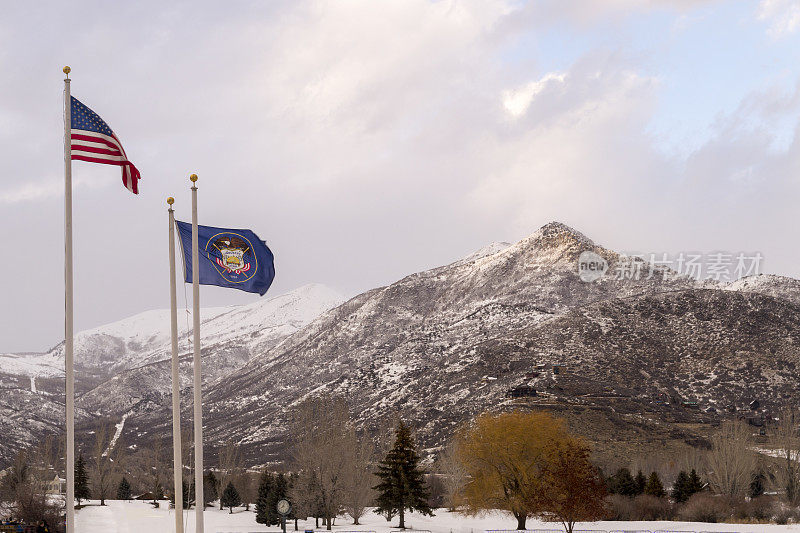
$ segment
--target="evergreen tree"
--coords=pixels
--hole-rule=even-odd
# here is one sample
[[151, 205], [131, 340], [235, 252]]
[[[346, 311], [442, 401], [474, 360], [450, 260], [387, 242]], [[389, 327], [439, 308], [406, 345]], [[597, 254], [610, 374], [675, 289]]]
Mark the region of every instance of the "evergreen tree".
[[666, 497], [666, 492], [660, 479], [657, 473], [653, 471], [647, 480], [643, 493], [648, 495], [660, 498]]
[[286, 498], [288, 489], [288, 484], [284, 474], [280, 473], [275, 477], [267, 498], [269, 513], [268, 517], [269, 521], [268, 525], [275, 525], [280, 524], [280, 516], [277, 512], [277, 503], [281, 498]]
[[258, 490], [258, 494], [256, 502], [256, 522], [265, 525], [271, 525], [270, 520], [272, 511], [269, 507], [269, 496], [274, 482], [272, 474], [266, 470], [261, 474]]
[[[219, 483], [212, 471], [207, 471], [203, 477], [203, 497], [205, 506], [207, 506], [218, 498], [218, 489]], [[190, 506], [193, 502], [196, 506], [195, 484], [193, 478], [189, 486], [189, 494], [188, 499]]]
[[241, 499], [239, 494], [237, 490], [233, 484], [229, 482], [222, 493], [221, 500], [222, 505], [229, 508], [231, 515], [233, 507], [241, 505]]
[[689, 476], [685, 471], [681, 470], [678, 475], [671, 491], [671, 496], [676, 503], [683, 503], [688, 500], [690, 495], [689, 490]]
[[647, 485], [648, 479], [643, 473], [641, 469], [639, 469], [634, 479], [634, 495], [639, 495], [645, 493], [646, 485]]
[[764, 485], [765, 477], [763, 473], [759, 471], [753, 475], [753, 477], [749, 487], [748, 494], [749, 498], [756, 498], [764, 494], [765, 489]]
[[208, 506], [212, 502], [219, 498], [219, 482], [213, 472], [214, 471], [207, 471], [203, 477], [203, 492], [204, 506]]
[[396, 439], [393, 447], [379, 464], [377, 475], [381, 482], [374, 488], [378, 492], [376, 513], [385, 514], [389, 520], [394, 514], [399, 514], [399, 526], [401, 530], [405, 528], [404, 518], [405, 510], [417, 511], [430, 516], [434, 516], [428, 504], [429, 491], [425, 483], [423, 473], [419, 467], [420, 460], [409, 428], [404, 422], [400, 420], [396, 433]]
[[636, 495], [636, 483], [628, 468], [620, 468], [617, 472], [610, 477], [608, 481], [608, 486], [609, 492], [619, 494], [625, 496], [632, 497]]
[[75, 462], [74, 473], [74, 494], [78, 504], [80, 507], [81, 500], [87, 500], [92, 496], [89, 488], [88, 479], [85, 462], [81, 453]]
[[[190, 495], [190, 487], [187, 481], [184, 479], [182, 482], [182, 501], [183, 509], [189, 509], [190, 496], [193, 496], [193, 494]], [[176, 502], [175, 494], [174, 490], [170, 496], [170, 501], [173, 508], [175, 507], [175, 500]]]
[[118, 486], [116, 493], [116, 499], [121, 500], [131, 500], [132, 495], [131, 492], [131, 487], [127, 479], [123, 476]]
[[688, 494], [687, 498], [692, 495], [699, 492], [704, 491], [705, 485], [697, 473], [695, 469], [692, 469], [689, 475], [688, 480]]

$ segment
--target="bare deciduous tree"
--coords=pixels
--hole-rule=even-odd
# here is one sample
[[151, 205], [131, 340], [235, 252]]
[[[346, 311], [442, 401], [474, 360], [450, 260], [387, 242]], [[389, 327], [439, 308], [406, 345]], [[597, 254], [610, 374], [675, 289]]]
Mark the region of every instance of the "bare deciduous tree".
[[741, 421], [729, 421], [722, 424], [718, 432], [711, 438], [712, 448], [708, 455], [709, 479], [714, 490], [720, 494], [734, 498], [740, 498], [745, 496], [757, 466], [757, 459], [755, 453], [749, 449], [751, 435], [751, 431], [746, 423]]
[[[232, 441], [228, 441], [219, 449], [218, 456], [218, 470], [217, 477], [221, 488], [227, 487], [228, 483], [232, 483], [238, 490], [237, 482], [243, 473], [242, 464], [241, 453], [238, 445]], [[220, 498], [220, 510], [223, 510], [222, 498]]]
[[444, 488], [445, 502], [450, 512], [455, 511], [460, 504], [461, 495], [468, 478], [467, 470], [457, 456], [455, 442], [452, 442], [444, 448], [437, 460], [436, 467]]
[[798, 438], [798, 424], [800, 424], [800, 414], [794, 409], [785, 409], [781, 414], [772, 440], [778, 454], [779, 460], [775, 472], [775, 481], [779, 490], [785, 491], [785, 496], [788, 503], [793, 506], [800, 504], [800, 438]]
[[332, 521], [341, 509], [346, 476], [347, 450], [352, 444], [348, 431], [349, 415], [347, 406], [343, 399], [326, 395], [309, 399], [298, 406], [294, 413], [294, 433], [297, 439], [294, 449], [294, 461], [300, 477], [295, 494], [301, 499], [303, 506], [311, 510], [311, 515], [324, 517], [327, 530], [331, 529]]
[[165, 460], [164, 456], [163, 443], [161, 437], [155, 437], [151, 445], [144, 453], [144, 473], [143, 480], [148, 491], [150, 491], [153, 497], [153, 503], [155, 504], [160, 494], [163, 490], [162, 480], [164, 476]]
[[[2, 506], [11, 509], [14, 516], [28, 523], [34, 524], [44, 519], [51, 524], [57, 524], [61, 508], [59, 502], [49, 497], [47, 493], [47, 483], [52, 480], [51, 475], [55, 476], [54, 472], [49, 468], [50, 464], [41, 453], [48, 450], [48, 444], [44, 447], [40, 446], [30, 452], [24, 450], [19, 452], [0, 483], [0, 500], [6, 503]], [[52, 444], [52, 440], [48, 437], [47, 441]]]
[[364, 438], [359, 441], [353, 428], [348, 428], [343, 443], [346, 447], [342, 451], [344, 455], [344, 480], [342, 494], [343, 509], [354, 519], [353, 525], [359, 525], [359, 519], [365, 514], [367, 507], [371, 505], [375, 497], [373, 487], [378, 482], [373, 473], [374, 447], [370, 439]]
[[239, 476], [234, 480], [234, 484], [237, 488], [243, 505], [245, 505], [245, 509], [249, 511], [250, 509], [250, 505], [256, 502], [258, 495], [258, 476], [245, 470], [242, 470]]
[[95, 428], [95, 439], [93, 449], [91, 478], [94, 496], [99, 498], [101, 506], [105, 504], [105, 500], [111, 497], [118, 482], [117, 478], [123, 458], [123, 447], [120, 442], [114, 439], [115, 433], [112, 429], [112, 425], [108, 422], [102, 422]]

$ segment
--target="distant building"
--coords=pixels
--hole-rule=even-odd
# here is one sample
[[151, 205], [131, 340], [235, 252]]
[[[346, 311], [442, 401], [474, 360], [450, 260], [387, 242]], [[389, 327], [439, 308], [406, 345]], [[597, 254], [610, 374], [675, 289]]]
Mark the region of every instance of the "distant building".
[[66, 480], [54, 474], [54, 478], [50, 481], [46, 483], [46, 493], [49, 495], [61, 495], [65, 494], [65, 490]]

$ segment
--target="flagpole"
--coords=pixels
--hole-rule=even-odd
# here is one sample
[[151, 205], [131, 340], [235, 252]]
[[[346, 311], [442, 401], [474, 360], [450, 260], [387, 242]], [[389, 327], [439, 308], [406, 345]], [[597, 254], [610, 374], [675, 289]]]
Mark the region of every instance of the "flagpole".
[[199, 290], [199, 259], [197, 197], [197, 174], [193, 174], [189, 177], [193, 184], [191, 188], [192, 194], [192, 272], [193, 294], [193, 337], [194, 351], [193, 356], [194, 404], [195, 472], [196, 529], [196, 533], [203, 533], [204, 528], [203, 517], [204, 506], [203, 481], [203, 446], [202, 423], [202, 393], [201, 370], [200, 321]]
[[173, 457], [174, 479], [175, 523], [175, 533], [183, 533], [183, 508], [182, 451], [180, 413], [180, 385], [178, 349], [177, 304], [175, 272], [175, 254], [174, 231], [175, 221], [173, 208], [174, 198], [170, 197], [166, 200], [169, 206], [168, 212], [169, 224], [169, 252], [171, 323], [172, 375], [172, 406], [173, 428]]
[[65, 342], [64, 346], [65, 360], [65, 411], [67, 439], [66, 444], [66, 533], [74, 533], [75, 518], [74, 499], [74, 387], [73, 364], [73, 286], [72, 229], [72, 189], [71, 166], [71, 95], [69, 74], [71, 70], [69, 66], [65, 66], [62, 70], [65, 75], [64, 104], [64, 149], [65, 181], [65, 255], [64, 266], [65, 288]]

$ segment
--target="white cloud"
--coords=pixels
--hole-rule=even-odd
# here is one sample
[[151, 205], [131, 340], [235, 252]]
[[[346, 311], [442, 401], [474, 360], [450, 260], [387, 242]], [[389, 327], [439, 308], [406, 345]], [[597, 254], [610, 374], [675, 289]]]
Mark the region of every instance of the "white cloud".
[[[7, 288], [7, 298], [20, 303], [13, 315], [0, 316], [0, 336], [21, 346], [27, 338], [56, 343], [61, 332], [59, 271], [61, 212], [34, 208], [33, 203], [63, 195], [62, 179], [42, 180], [38, 176], [58, 176], [61, 168], [60, 75], [62, 56], [73, 62], [73, 92], [110, 123], [143, 176], [140, 196], [134, 199], [120, 186], [118, 168], [76, 164], [76, 243], [104, 242], [103, 257], [134, 257], [115, 266], [115, 278], [154, 280], [125, 287], [115, 283], [91, 247], [76, 256], [76, 270], [84, 277], [77, 315], [80, 328], [162, 305], [167, 279], [156, 238], [165, 228], [164, 197], [175, 196], [178, 217], [188, 214], [187, 173], [200, 174], [202, 223], [251, 227], [270, 243], [279, 264], [275, 292], [318, 280], [349, 292], [385, 284], [413, 271], [450, 261], [493, 240], [520, 238], [550, 219], [563, 219], [608, 245], [638, 234], [647, 247], [654, 239], [725, 238], [748, 230], [730, 222], [700, 233], [694, 228], [715, 216], [756, 205], [773, 221], [792, 210], [776, 205], [794, 195], [781, 193], [772, 205], [752, 191], [800, 174], [789, 166], [798, 149], [791, 134], [776, 153], [768, 134], [722, 120], [715, 127], [720, 135], [686, 160], [665, 156], [646, 132], [659, 100], [659, 68], [646, 74], [634, 50], [587, 49], [577, 38], [574, 58], [541, 64], [536, 46], [521, 51], [515, 36], [527, 47], [548, 24], [562, 32], [564, 19], [575, 16], [570, 33], [609, 16], [616, 31], [621, 18], [655, 3], [627, 1], [582, 3], [474, 1], [389, 0], [382, 2], [281, 2], [241, 4], [236, 10], [212, 3], [162, 9], [157, 3], [121, 3], [115, 13], [86, 18], [83, 10], [54, 4], [32, 20], [23, 15], [0, 22], [0, 32], [26, 53], [0, 55], [2, 70], [18, 74], [0, 79], [0, 130], [15, 132], [0, 144], [1, 205], [21, 208], [0, 210], [0, 226], [26, 228], [50, 257], [33, 265], [32, 278], [51, 281], [35, 299], [23, 283]], [[767, 105], [752, 112], [742, 108], [734, 114], [756, 116], [766, 132], [783, 108]], [[207, 290], [204, 306], [242, 302], [246, 296]], [[659, 11], [682, 13], [687, 1], [657, 3]], [[76, 39], [65, 39], [63, 29], [79, 24], [86, 29]], [[15, 265], [0, 263], [0, 277], [12, 278]], [[675, 224], [664, 231], [653, 218]]]
[[778, 38], [794, 32], [800, 29], [800, 0], [761, 0], [758, 7], [757, 16], [759, 20], [766, 21], [769, 25], [768, 33], [774, 38]]
[[565, 74], [560, 72], [551, 72], [542, 77], [541, 79], [533, 81], [522, 87], [517, 89], [504, 91], [502, 96], [503, 106], [512, 117], [517, 117], [525, 113], [535, 97], [540, 93], [552, 82], [564, 83]]

